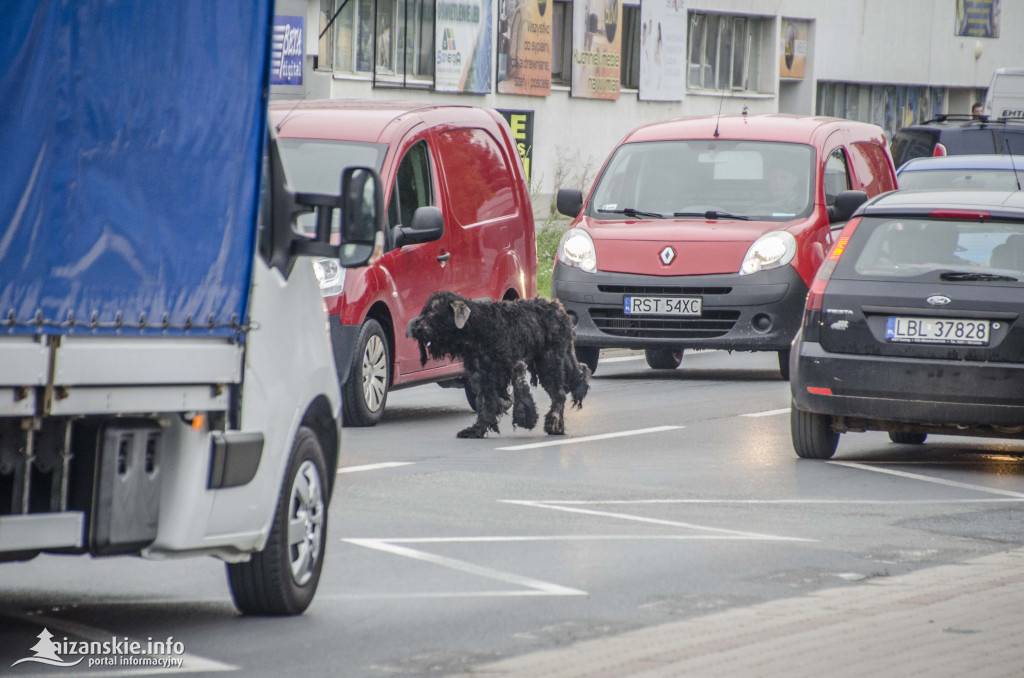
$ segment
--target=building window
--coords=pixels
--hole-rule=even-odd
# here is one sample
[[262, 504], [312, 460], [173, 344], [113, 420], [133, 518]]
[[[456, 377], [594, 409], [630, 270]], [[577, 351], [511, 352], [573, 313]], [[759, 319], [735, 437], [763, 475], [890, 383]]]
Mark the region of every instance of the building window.
[[621, 50], [621, 67], [620, 82], [622, 88], [639, 89], [639, 84], [641, 45], [641, 9], [639, 5], [632, 5], [624, 4], [622, 8], [623, 14], [622, 22], [623, 28]]
[[573, 2], [559, 0], [552, 3], [552, 27], [551, 80], [553, 85], [563, 85], [568, 87], [571, 83], [572, 61], [572, 36]]
[[337, 15], [320, 44], [319, 66], [340, 73], [372, 75], [379, 81], [403, 84], [423, 85], [432, 83], [434, 71], [434, 0], [321, 0], [321, 22], [325, 23]]
[[719, 14], [695, 13], [690, 14], [689, 43], [688, 88], [722, 91], [747, 92], [758, 92], [770, 90], [762, 84], [762, 62], [767, 63], [763, 47], [772, 43], [764, 36], [772, 29], [773, 20], [764, 18]]

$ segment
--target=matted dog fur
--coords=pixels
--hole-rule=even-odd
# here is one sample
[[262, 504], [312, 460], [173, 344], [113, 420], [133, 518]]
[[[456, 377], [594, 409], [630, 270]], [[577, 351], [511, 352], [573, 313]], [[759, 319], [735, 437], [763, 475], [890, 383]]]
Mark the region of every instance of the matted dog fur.
[[458, 433], [459, 438], [483, 438], [490, 431], [498, 433], [498, 419], [511, 407], [513, 411], [513, 425], [528, 429], [535, 428], [538, 416], [526, 376], [529, 371], [534, 385], [539, 383], [551, 398], [551, 406], [545, 418], [544, 429], [548, 434], [561, 435], [565, 433], [564, 410], [567, 396], [571, 396], [573, 406], [579, 408], [589, 388], [590, 369], [577, 361], [574, 351], [574, 327], [560, 302], [540, 298], [497, 302], [474, 301], [450, 292], [436, 292], [426, 302], [420, 316], [410, 323], [410, 334], [419, 343], [421, 363], [426, 364], [428, 357], [461, 359], [467, 372], [468, 385], [474, 397], [478, 417], [476, 422]]

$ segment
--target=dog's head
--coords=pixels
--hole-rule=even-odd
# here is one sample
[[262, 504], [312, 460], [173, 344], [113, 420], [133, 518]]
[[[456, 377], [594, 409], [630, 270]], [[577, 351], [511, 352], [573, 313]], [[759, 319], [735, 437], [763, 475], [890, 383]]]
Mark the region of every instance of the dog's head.
[[419, 343], [421, 365], [425, 365], [429, 356], [436, 359], [447, 355], [456, 358], [460, 357], [461, 333], [469, 321], [472, 310], [472, 301], [451, 292], [435, 292], [425, 303], [420, 315], [411, 322], [409, 335]]

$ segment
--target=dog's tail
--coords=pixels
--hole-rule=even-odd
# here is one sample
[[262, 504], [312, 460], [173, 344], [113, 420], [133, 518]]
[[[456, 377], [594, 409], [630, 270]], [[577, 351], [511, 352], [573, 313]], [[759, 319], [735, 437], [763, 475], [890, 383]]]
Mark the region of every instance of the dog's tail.
[[590, 367], [579, 363], [575, 356], [574, 351], [570, 351], [571, 363], [569, 367], [569, 384], [573, 407], [578, 409], [582, 407], [582, 402], [589, 390], [589, 381], [591, 374]]

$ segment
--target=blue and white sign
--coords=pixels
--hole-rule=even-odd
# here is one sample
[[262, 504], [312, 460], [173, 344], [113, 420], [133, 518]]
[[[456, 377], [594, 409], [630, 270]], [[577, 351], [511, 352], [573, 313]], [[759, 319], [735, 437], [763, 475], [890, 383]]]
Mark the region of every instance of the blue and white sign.
[[302, 85], [303, 67], [303, 47], [304, 17], [294, 16], [276, 16], [274, 18], [271, 52], [271, 64], [270, 85]]

